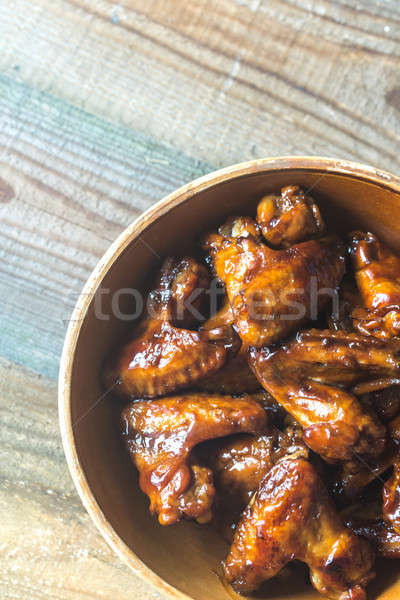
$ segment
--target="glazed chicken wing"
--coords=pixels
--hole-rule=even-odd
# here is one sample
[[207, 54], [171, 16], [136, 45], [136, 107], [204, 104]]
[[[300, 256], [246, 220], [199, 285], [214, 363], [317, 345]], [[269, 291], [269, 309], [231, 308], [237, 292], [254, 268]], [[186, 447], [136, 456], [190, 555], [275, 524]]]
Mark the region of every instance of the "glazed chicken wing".
[[367, 459], [359, 457], [355, 452], [353, 459], [342, 463], [336, 470], [331, 481], [332, 491], [336, 499], [341, 504], [347, 504], [353, 501], [364, 492], [365, 488], [378, 479], [382, 481], [382, 476], [387, 472], [397, 463], [399, 455], [400, 438], [399, 435], [400, 417], [398, 416], [387, 423], [387, 442], [384, 451], [381, 455], [368, 457]]
[[184, 258], [180, 260], [168, 258], [162, 267], [157, 291], [153, 292], [153, 296], [152, 300], [155, 306], [152, 306], [156, 316], [159, 312], [160, 304], [169, 300], [169, 309], [171, 323], [177, 327], [184, 328], [190, 328], [198, 322], [204, 320], [206, 293], [210, 286], [210, 276], [206, 267], [198, 263], [192, 258]]
[[369, 407], [377, 414], [381, 421], [386, 423], [391, 421], [397, 417], [400, 413], [400, 386], [397, 385], [365, 394], [359, 399], [365, 406]]
[[328, 327], [335, 331], [354, 332], [354, 327], [352, 313], [354, 309], [362, 304], [361, 296], [354, 281], [348, 277], [346, 275], [341, 284], [338, 295], [333, 298], [331, 313], [328, 316]]
[[299, 186], [291, 185], [281, 189], [281, 196], [273, 194], [263, 197], [257, 207], [257, 221], [261, 228], [264, 237], [271, 246], [285, 248], [322, 233], [324, 229], [324, 223], [318, 207], [312, 198], [304, 193]]
[[256, 393], [261, 387], [258, 381], [249, 367], [246, 352], [239, 351], [236, 355], [229, 359], [225, 366], [214, 374], [199, 381], [198, 386], [201, 390], [211, 392], [229, 394]]
[[346, 519], [346, 526], [353, 531], [355, 535], [362, 537], [369, 541], [379, 555], [384, 558], [393, 559], [400, 559], [400, 535], [387, 525], [381, 516], [374, 518], [363, 518], [362, 513], [362, 508], [357, 507], [358, 515], [354, 514], [353, 516]]
[[277, 450], [279, 433], [277, 429], [271, 428], [265, 432], [256, 436], [248, 435], [236, 436], [222, 440], [214, 446], [212, 455], [210, 459], [210, 465], [214, 473], [216, 485], [225, 501], [227, 495], [236, 499], [242, 509], [247, 505], [251, 497], [256, 490], [263, 476], [274, 464], [274, 456]]
[[208, 286], [208, 277], [206, 269], [190, 258], [177, 261], [169, 259], [164, 263], [157, 288], [149, 295], [147, 315], [135, 330], [133, 339], [124, 346], [117, 356], [113, 356], [106, 367], [104, 380], [106, 386], [122, 396], [134, 398], [160, 396], [186, 387], [215, 372], [223, 366], [227, 360], [231, 342], [214, 340], [210, 341], [204, 334], [184, 328], [193, 324], [202, 300], [202, 294]]
[[350, 235], [350, 252], [357, 282], [365, 307], [353, 310], [354, 325], [361, 333], [372, 335], [379, 338], [386, 339], [400, 335], [400, 258], [381, 242], [374, 234], [357, 231]]
[[383, 500], [382, 506], [376, 502], [371, 502], [367, 504], [353, 506], [345, 511], [345, 520], [346, 524], [355, 534], [368, 539], [380, 555], [386, 558], [396, 559], [400, 558], [400, 464], [399, 460], [400, 456], [397, 452], [393, 473], [391, 477], [383, 486], [382, 492]]
[[316, 318], [319, 310], [329, 299], [341, 280], [345, 270], [344, 253], [341, 243], [334, 237], [305, 242], [284, 250], [272, 250], [251, 236], [238, 238], [226, 237], [220, 234], [211, 234], [205, 240], [204, 247], [209, 251], [217, 277], [224, 283], [232, 310], [235, 326], [240, 337], [245, 346], [262, 346], [275, 342], [294, 331], [310, 317]]
[[207, 449], [208, 459], [206, 463], [211, 469], [213, 473], [216, 492], [213, 520], [217, 529], [228, 542], [232, 542], [234, 531], [242, 512], [249, 502], [264, 475], [274, 464], [274, 456], [278, 442], [278, 430], [274, 428], [268, 428], [265, 432], [258, 435], [250, 435], [246, 434], [217, 440], [209, 445]]
[[[248, 365], [247, 352], [247, 347], [239, 339], [240, 349], [236, 355], [232, 355], [224, 366], [214, 374], [199, 381], [198, 387], [202, 390], [216, 393], [233, 394], [252, 393], [260, 390], [261, 386]], [[221, 339], [225, 336], [227, 340], [232, 339], [237, 335], [233, 328], [233, 314], [227, 299], [220, 310], [203, 324], [201, 329], [208, 332], [211, 339], [214, 335], [217, 339]]]
[[342, 504], [347, 504], [362, 494], [365, 488], [388, 471], [393, 465], [398, 454], [399, 434], [399, 424], [400, 400], [399, 393], [396, 387], [392, 387], [365, 395], [360, 398], [361, 403], [376, 414], [381, 421], [387, 425], [388, 439], [384, 452], [376, 457], [372, 456], [366, 460], [355, 455], [352, 460], [344, 462], [335, 473], [332, 480], [332, 491], [336, 499]]
[[261, 239], [260, 226], [250, 217], [230, 217], [224, 224], [219, 227], [218, 233], [224, 237], [232, 238], [251, 237], [259, 242]]
[[400, 536], [400, 453], [398, 452], [394, 464], [393, 473], [390, 479], [385, 484], [383, 487], [383, 515], [384, 519], [392, 528], [396, 534]]
[[196, 458], [191, 452], [196, 445], [207, 440], [236, 433], [246, 432], [255, 434], [260, 432], [266, 427], [266, 414], [260, 403], [248, 396], [241, 398], [213, 395], [194, 395], [171, 397], [150, 401], [138, 401], [125, 408], [122, 416], [123, 430], [130, 455], [140, 474], [140, 486], [150, 499], [150, 511], [158, 515], [159, 523], [166, 525], [175, 523], [184, 516], [204, 522], [211, 518], [211, 507], [215, 493], [212, 474], [210, 469], [196, 462]]
[[388, 471], [392, 466], [397, 454], [397, 450], [390, 442], [384, 452], [378, 458], [370, 457], [367, 462], [363, 457], [362, 461], [356, 454], [352, 459], [341, 464], [338, 470], [334, 475], [331, 485], [332, 492], [336, 501], [341, 505], [346, 505], [352, 502], [364, 492], [365, 488]]
[[[275, 426], [269, 426], [261, 435], [243, 435], [217, 440], [208, 444], [206, 448], [207, 456], [206, 463], [213, 471], [216, 490], [215, 515], [215, 523], [226, 539], [231, 542], [234, 530], [243, 510], [247, 505], [258, 488], [263, 477], [277, 462], [285, 456], [308, 458], [309, 452], [302, 438], [302, 432], [300, 427], [295, 425], [289, 425], [282, 432]], [[268, 416], [268, 424], [272, 422], [273, 417]]]
[[357, 334], [348, 334], [340, 332], [310, 330], [297, 335], [295, 340], [274, 348], [251, 348], [250, 353], [250, 363], [260, 383], [304, 428], [304, 439], [310, 447], [328, 461], [352, 459], [354, 452], [367, 455], [380, 455], [385, 444], [386, 430], [377, 418], [365, 410], [353, 394], [339, 386], [348, 385], [362, 377], [373, 377], [399, 371], [398, 345], [373, 339]]
[[258, 588], [262, 582], [275, 576], [287, 564], [296, 558], [308, 565], [313, 585], [324, 595], [337, 600], [366, 600], [365, 587], [374, 575], [372, 571], [374, 556], [367, 542], [358, 538], [343, 525], [314, 467], [306, 459], [284, 459], [271, 469], [264, 478], [253, 501], [246, 509], [237, 527], [233, 543], [223, 567], [226, 578], [236, 591], [246, 593]]
[[300, 428], [288, 427], [280, 432], [276, 427], [271, 427], [260, 435], [243, 435], [217, 441], [214, 446], [212, 455], [209, 464], [213, 470], [217, 486], [223, 495], [235, 495], [239, 500], [243, 509], [257, 489], [263, 476], [267, 471], [283, 457], [287, 455], [299, 455], [308, 458], [308, 448], [303, 442]]
[[[310, 378], [325, 384], [331, 384], [338, 383], [343, 386], [362, 381], [368, 381], [378, 378], [397, 376], [400, 372], [400, 344], [397, 340], [387, 341], [372, 339], [356, 333], [336, 332], [329, 330], [310, 329], [299, 332], [293, 341], [281, 345], [278, 351], [280, 355], [284, 354], [292, 374], [296, 371], [298, 377]], [[274, 347], [270, 350], [274, 353]]]

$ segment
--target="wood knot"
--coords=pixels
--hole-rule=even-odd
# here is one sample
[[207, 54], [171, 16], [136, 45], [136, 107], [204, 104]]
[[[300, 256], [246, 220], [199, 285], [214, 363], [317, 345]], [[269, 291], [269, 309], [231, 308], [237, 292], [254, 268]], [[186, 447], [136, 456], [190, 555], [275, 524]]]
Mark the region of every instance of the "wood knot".
[[391, 90], [387, 92], [385, 98], [387, 103], [391, 105], [400, 112], [400, 87], [396, 87]]
[[1, 178], [0, 179], [0, 203], [8, 203], [14, 198], [15, 194], [13, 188], [5, 181]]

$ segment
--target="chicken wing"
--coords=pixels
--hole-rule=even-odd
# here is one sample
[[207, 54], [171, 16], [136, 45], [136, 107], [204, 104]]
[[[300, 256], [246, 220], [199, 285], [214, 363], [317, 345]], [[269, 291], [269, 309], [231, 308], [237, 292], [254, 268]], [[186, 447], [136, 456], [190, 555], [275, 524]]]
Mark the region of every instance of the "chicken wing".
[[250, 364], [261, 385], [304, 427], [304, 439], [310, 447], [328, 461], [352, 459], [354, 452], [367, 455], [379, 455], [384, 448], [386, 436], [385, 427], [359, 403], [355, 396], [341, 387], [334, 387], [326, 384], [348, 385], [361, 377], [371, 377], [399, 370], [398, 345], [357, 335], [339, 332], [311, 330], [298, 334], [294, 341], [274, 348], [250, 348]]
[[275, 427], [271, 427], [260, 435], [246, 435], [236, 436], [229, 439], [219, 440], [213, 444], [213, 451], [208, 464], [213, 470], [217, 487], [223, 496], [231, 495], [236, 497], [243, 508], [247, 505], [252, 496], [257, 490], [262, 478], [277, 461], [287, 455], [300, 455], [308, 458], [308, 449], [302, 439], [301, 429], [290, 427], [281, 432]]
[[147, 305], [147, 314], [136, 329], [132, 340], [125, 345], [117, 354], [113, 355], [106, 366], [104, 380], [106, 387], [111, 388], [119, 395], [133, 398], [154, 397], [173, 392], [197, 382], [203, 377], [213, 374], [225, 364], [231, 347], [232, 340], [208, 340], [204, 334], [175, 325], [193, 325], [195, 315], [201, 304], [204, 287], [208, 280], [207, 271], [192, 259], [183, 259], [179, 261], [168, 259], [163, 266], [157, 287], [150, 293]]
[[218, 231], [221, 236], [232, 238], [251, 237], [259, 242], [261, 239], [260, 226], [250, 217], [242, 217], [230, 217], [223, 225], [219, 227]]
[[210, 286], [210, 274], [206, 267], [200, 264], [193, 259], [187, 257], [180, 260], [169, 258], [165, 261], [161, 270], [159, 282], [157, 288], [157, 292], [153, 292], [153, 301], [156, 305], [154, 310], [156, 317], [159, 313], [160, 303], [169, 300], [170, 323], [181, 328], [190, 328], [203, 320], [206, 313], [206, 294]]
[[[260, 390], [261, 386], [248, 365], [247, 352], [247, 347], [239, 339], [240, 349], [236, 355], [230, 357], [225, 366], [214, 374], [199, 381], [198, 387], [202, 390], [217, 393], [232, 394], [253, 393]], [[228, 301], [226, 300], [221, 309], [202, 325], [202, 331], [209, 331], [209, 337], [215, 336], [220, 340], [224, 335], [225, 330], [226, 339], [237, 336], [233, 328], [233, 315]]]
[[308, 241], [284, 250], [272, 250], [251, 236], [244, 238], [225, 237], [220, 234], [211, 234], [204, 240], [204, 248], [209, 251], [216, 275], [225, 285], [233, 315], [235, 327], [243, 343], [247, 346], [262, 346], [275, 342], [294, 331], [310, 317], [316, 319], [319, 310], [331, 297], [341, 280], [345, 270], [344, 249], [336, 237]]
[[365, 587], [374, 576], [373, 569], [374, 556], [367, 542], [358, 538], [344, 526], [331, 501], [323, 484], [313, 466], [306, 459], [285, 459], [273, 467], [262, 481], [253, 502], [246, 509], [237, 527], [229, 554], [223, 566], [225, 577], [236, 591], [245, 593], [257, 589], [262, 582], [275, 576], [287, 564], [296, 558], [309, 566], [312, 583], [316, 589], [330, 598], [338, 600], [366, 600]]
[[344, 515], [346, 524], [355, 534], [363, 537], [370, 541], [380, 555], [386, 558], [396, 559], [400, 558], [400, 471], [399, 452], [398, 450], [392, 477], [383, 485], [382, 492], [383, 501], [381, 506], [377, 501], [364, 505], [354, 505], [345, 511]]
[[[290, 365], [291, 373], [296, 372], [297, 377], [309, 378], [325, 384], [351, 385], [361, 381], [368, 381], [378, 378], [397, 376], [400, 372], [400, 344], [397, 340], [387, 341], [371, 339], [357, 333], [335, 332], [328, 330], [311, 329], [298, 332], [294, 340], [281, 345], [276, 351], [281, 357], [285, 356], [286, 364]], [[271, 353], [275, 353], [275, 348], [271, 347]]]
[[278, 430], [274, 428], [268, 428], [265, 432], [258, 435], [242, 435], [216, 440], [207, 445], [207, 456], [206, 463], [214, 474], [214, 479], [216, 494], [213, 511], [213, 522], [217, 529], [228, 542], [232, 543], [234, 532], [242, 512], [249, 502], [264, 475], [274, 464], [273, 459], [278, 441]]
[[[309, 454], [308, 449], [302, 438], [301, 428], [297, 425], [289, 425], [282, 432], [275, 426], [269, 426], [261, 435], [243, 435], [217, 440], [207, 444], [205, 450], [207, 454], [206, 463], [213, 471], [216, 490], [216, 499], [214, 507], [215, 516], [214, 521], [217, 527], [228, 541], [232, 543], [232, 536], [242, 512], [256, 492], [263, 477], [282, 457], [287, 456], [297, 457], [301, 456], [307, 458]], [[267, 422], [271, 423], [272, 419], [268, 417]]]
[[318, 207], [312, 198], [304, 193], [298, 185], [291, 185], [281, 189], [281, 196], [272, 194], [263, 197], [257, 207], [257, 221], [261, 228], [264, 237], [271, 246], [285, 248], [322, 233], [324, 229], [324, 223]]
[[361, 403], [374, 411], [378, 416], [382, 422], [386, 423], [391, 421], [400, 414], [400, 386], [397, 385], [362, 395], [360, 398]]
[[209, 468], [196, 462], [195, 457], [191, 452], [196, 445], [206, 440], [243, 432], [257, 434], [266, 428], [266, 414], [260, 403], [248, 396], [241, 398], [213, 395], [193, 395], [171, 397], [150, 401], [140, 401], [130, 404], [122, 413], [123, 431], [130, 455], [140, 474], [140, 488], [149, 496], [151, 512], [157, 514], [160, 523], [164, 525], [173, 524], [185, 516], [204, 522], [211, 518], [211, 508], [215, 493], [212, 472]]
[[383, 499], [383, 509], [382, 507], [384, 521], [389, 524], [396, 534], [400, 536], [400, 453], [398, 452], [394, 464], [393, 473], [389, 480], [384, 484], [382, 493]]
[[334, 497], [338, 504], [343, 505], [347, 505], [352, 502], [364, 492], [365, 488], [379, 478], [380, 479], [386, 472], [390, 470], [397, 455], [397, 449], [390, 443], [383, 453], [378, 458], [372, 458], [367, 461], [363, 458], [361, 459], [355, 455], [352, 460], [346, 461], [340, 465], [339, 469], [334, 475], [331, 484], [331, 490]]
[[384, 558], [393, 559], [400, 559], [400, 535], [390, 528], [380, 516], [374, 519], [363, 519], [361, 515], [359, 507], [358, 509], [358, 515], [354, 514], [353, 516], [346, 519], [346, 526], [353, 531], [355, 535], [362, 537], [369, 541], [379, 555]]
[[353, 310], [354, 326], [362, 333], [385, 339], [400, 335], [400, 258], [381, 242], [374, 234], [357, 231], [350, 234], [350, 254], [355, 272], [356, 279], [365, 307]]
[[351, 315], [354, 309], [362, 305], [362, 301], [361, 296], [357, 288], [355, 283], [352, 279], [345, 277], [342, 282], [338, 294], [338, 296], [333, 298], [332, 307], [330, 314], [328, 314], [328, 328], [337, 331], [352, 332], [354, 329], [353, 320]]
[[254, 393], [261, 389], [260, 384], [249, 367], [246, 353], [239, 351], [239, 353], [227, 362], [225, 366], [211, 376], [201, 379], [198, 384], [199, 389], [205, 391], [226, 394], [231, 394]]
[[348, 528], [352, 530], [354, 534], [368, 540], [379, 555], [385, 558], [394, 559], [400, 558], [400, 536], [385, 521], [382, 514], [382, 504], [378, 501], [371, 501], [367, 503], [354, 504], [341, 513], [344, 522]]
[[378, 479], [382, 481], [382, 476], [389, 471], [398, 460], [400, 441], [399, 433], [400, 417], [398, 416], [387, 423], [387, 441], [386, 446], [383, 452], [380, 456], [372, 456], [367, 459], [361, 457], [354, 453], [353, 459], [342, 463], [335, 471], [332, 475], [331, 482], [331, 489], [337, 501], [341, 504], [347, 504], [354, 501], [371, 483]]

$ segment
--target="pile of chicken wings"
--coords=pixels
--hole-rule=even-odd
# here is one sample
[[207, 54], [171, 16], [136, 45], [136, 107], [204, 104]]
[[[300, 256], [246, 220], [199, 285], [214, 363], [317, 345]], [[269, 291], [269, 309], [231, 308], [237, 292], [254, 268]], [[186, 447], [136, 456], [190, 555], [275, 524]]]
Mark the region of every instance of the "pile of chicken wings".
[[[232, 545], [222, 567], [223, 577], [238, 593], [250, 593], [296, 559], [308, 565], [312, 584], [322, 594], [335, 600], [365, 600], [367, 583], [374, 577], [375, 555], [400, 559], [400, 259], [371, 232], [354, 231], [344, 240], [328, 232], [315, 200], [293, 184], [277, 194], [264, 196], [258, 204], [256, 219], [245, 216], [233, 217], [201, 240], [202, 258], [167, 258], [148, 297], [146, 312], [128, 343], [113, 354], [104, 368], [104, 383], [126, 401], [122, 413], [122, 433], [132, 460], [140, 474], [140, 487], [150, 500], [150, 510], [163, 526], [194, 518], [199, 524], [212, 523]], [[217, 310], [210, 314], [208, 298], [214, 281], [222, 296]]]

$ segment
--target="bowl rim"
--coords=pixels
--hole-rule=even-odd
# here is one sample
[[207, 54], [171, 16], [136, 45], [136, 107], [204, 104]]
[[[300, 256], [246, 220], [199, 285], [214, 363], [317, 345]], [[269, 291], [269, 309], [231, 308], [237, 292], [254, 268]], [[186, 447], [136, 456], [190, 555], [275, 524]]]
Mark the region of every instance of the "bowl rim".
[[400, 178], [381, 169], [351, 161], [332, 158], [309, 156], [283, 156], [250, 160], [211, 172], [180, 187], [153, 205], [131, 223], [115, 240], [101, 258], [88, 278], [86, 283], [73, 310], [65, 338], [60, 364], [58, 383], [58, 402], [59, 420], [62, 442], [70, 474], [83, 504], [97, 528], [116, 554], [138, 575], [170, 598], [182, 600], [193, 600], [188, 595], [169, 584], [147, 566], [121, 539], [108, 521], [90, 488], [76, 449], [73, 432], [71, 414], [71, 379], [77, 342], [93, 296], [108, 271], [128, 245], [136, 238], [152, 223], [174, 208], [182, 204], [195, 194], [227, 181], [264, 172], [289, 171], [310, 171], [321, 172], [321, 179], [325, 172], [356, 178], [380, 185], [400, 194]]

